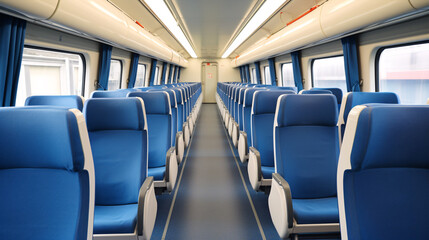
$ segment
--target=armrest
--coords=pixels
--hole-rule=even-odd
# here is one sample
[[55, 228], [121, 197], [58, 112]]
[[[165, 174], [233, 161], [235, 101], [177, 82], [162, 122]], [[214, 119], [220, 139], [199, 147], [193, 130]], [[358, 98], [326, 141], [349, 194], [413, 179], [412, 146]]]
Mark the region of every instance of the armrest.
[[176, 152], [175, 151], [175, 147], [173, 146], [167, 151], [166, 158], [166, 166], [165, 175], [164, 179], [167, 185], [167, 191], [171, 192], [173, 188], [174, 188], [177, 176], [178, 169]]
[[281, 238], [287, 238], [292, 231], [294, 224], [294, 219], [292, 201], [292, 197], [289, 184], [287, 182], [282, 176], [277, 173], [273, 173], [272, 178], [272, 183], [271, 190], [268, 201], [269, 209], [272, 220], [275, 227]]
[[255, 148], [250, 146], [249, 150], [249, 154], [248, 171], [249, 180], [254, 190], [258, 191], [260, 188], [262, 179], [261, 166], [261, 162], [260, 155], [259, 151]]
[[241, 162], [244, 163], [248, 158], [248, 153], [247, 155], [248, 150], [247, 135], [247, 133], [243, 131], [240, 131], [239, 135], [238, 146], [238, 151]]
[[139, 194], [138, 203], [138, 207], [137, 224], [136, 228], [138, 236], [144, 236], [145, 239], [150, 239], [154, 226], [156, 217], [157, 209], [157, 202], [155, 197], [154, 186], [154, 181], [153, 177], [148, 177], [141, 186]]

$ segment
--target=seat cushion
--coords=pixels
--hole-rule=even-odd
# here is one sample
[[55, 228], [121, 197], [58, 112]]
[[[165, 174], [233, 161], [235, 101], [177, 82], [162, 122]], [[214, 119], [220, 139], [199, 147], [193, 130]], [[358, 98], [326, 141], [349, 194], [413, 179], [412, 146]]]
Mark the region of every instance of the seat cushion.
[[292, 199], [293, 205], [294, 216], [298, 224], [337, 223], [339, 223], [339, 215], [337, 199], [336, 197], [329, 197], [331, 198], [307, 199]]
[[272, 173], [276, 172], [275, 171], [275, 168], [273, 167], [261, 166], [261, 171], [264, 179], [272, 179]]
[[129, 204], [125, 205], [121, 205], [107, 206], [96, 205], [94, 212], [94, 224], [93, 229], [94, 234], [103, 234], [126, 233], [133, 233], [136, 225], [138, 208], [138, 204]]
[[163, 180], [164, 178], [165, 171], [165, 167], [158, 167], [154, 168], [148, 168], [148, 176], [153, 176], [154, 178], [154, 180]]

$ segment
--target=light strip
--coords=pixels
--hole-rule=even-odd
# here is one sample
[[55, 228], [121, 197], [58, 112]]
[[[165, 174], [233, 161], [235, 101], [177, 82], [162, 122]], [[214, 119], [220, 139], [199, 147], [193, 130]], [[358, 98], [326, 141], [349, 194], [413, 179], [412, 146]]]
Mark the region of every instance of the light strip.
[[197, 56], [194, 50], [173, 16], [170, 10], [165, 3], [164, 0], [144, 0], [152, 10], [159, 18], [175, 37], [186, 50], [190, 55], [193, 58], [197, 58]]
[[222, 56], [222, 58], [226, 58], [239, 46], [258, 28], [281, 6], [286, 0], [266, 0], [263, 4], [257, 11], [246, 25]]

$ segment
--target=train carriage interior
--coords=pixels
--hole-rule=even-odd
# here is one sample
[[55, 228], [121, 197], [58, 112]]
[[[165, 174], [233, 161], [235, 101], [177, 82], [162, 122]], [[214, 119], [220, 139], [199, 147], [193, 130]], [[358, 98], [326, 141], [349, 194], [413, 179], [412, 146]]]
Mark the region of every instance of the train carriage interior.
[[297, 239], [389, 240], [396, 239], [429, 239], [429, 0], [100, 0], [0, 0], [0, 240], [48, 239], [59, 240], [138, 240]]

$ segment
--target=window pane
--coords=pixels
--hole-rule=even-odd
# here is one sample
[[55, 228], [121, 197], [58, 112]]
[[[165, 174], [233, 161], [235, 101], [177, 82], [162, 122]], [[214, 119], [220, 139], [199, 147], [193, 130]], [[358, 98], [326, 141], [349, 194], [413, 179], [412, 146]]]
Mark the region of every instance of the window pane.
[[256, 68], [252, 68], [252, 79], [251, 83], [257, 83], [256, 70]]
[[32, 95], [83, 95], [84, 70], [83, 63], [83, 59], [81, 55], [48, 50], [44, 50], [24, 47], [21, 68], [18, 85], [16, 102], [16, 106], [24, 106], [26, 98]]
[[144, 87], [145, 81], [146, 69], [146, 65], [142, 64], [138, 64], [136, 80], [134, 87]]
[[333, 57], [313, 60], [312, 70], [313, 82], [314, 87], [334, 87], [339, 88], [345, 93], [347, 91], [344, 62], [344, 56], [337, 57]]
[[429, 96], [429, 43], [424, 44], [419, 44], [408, 46], [390, 48], [383, 50], [380, 56], [378, 64], [379, 64], [379, 91], [393, 92], [397, 93], [400, 99], [402, 104], [425, 104], [427, 99]]
[[270, 85], [272, 84], [271, 82], [270, 71], [268, 66], [267, 65], [264, 69], [265, 75], [265, 83], [266, 85]]
[[289, 87], [295, 87], [295, 84], [293, 76], [293, 70], [292, 63], [284, 63], [286, 64], [282, 64], [282, 86]]
[[157, 66], [155, 70], [154, 81], [154, 85], [159, 85], [158, 77], [159, 75], [159, 67]]
[[108, 90], [115, 90], [120, 89], [121, 78], [122, 70], [122, 65], [121, 61], [112, 59], [111, 62], [109, 75], [108, 86]]

